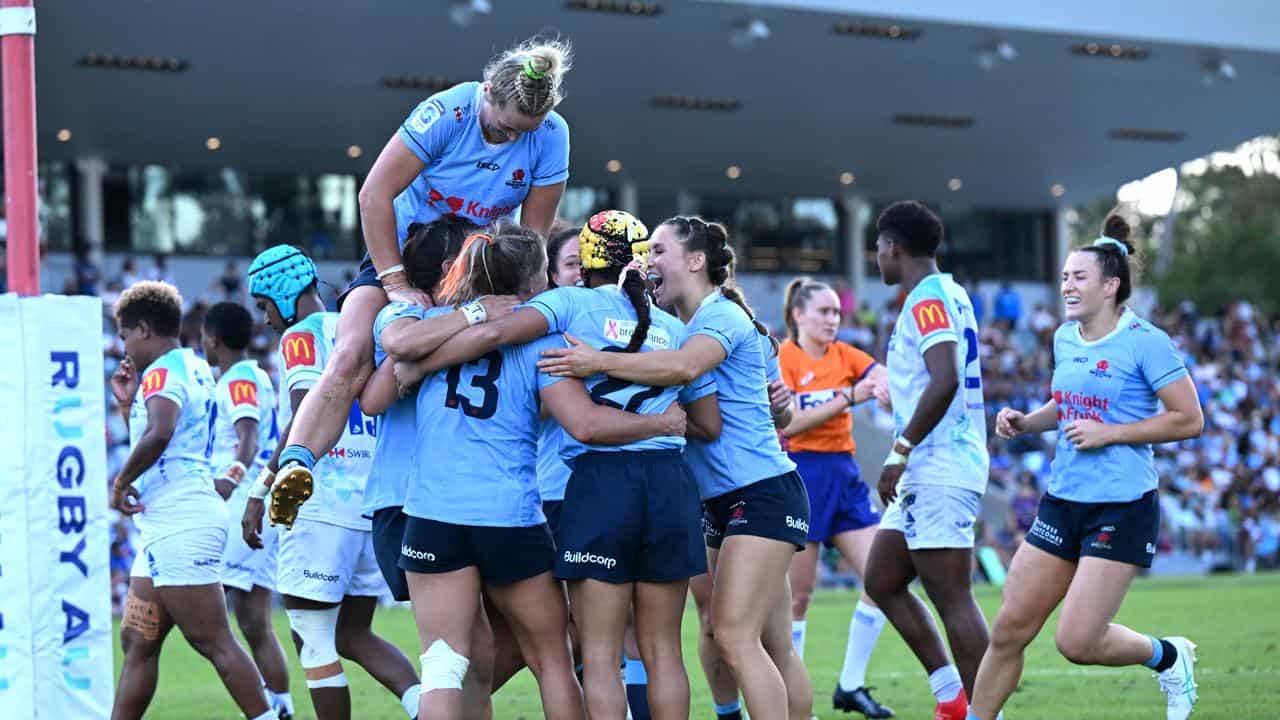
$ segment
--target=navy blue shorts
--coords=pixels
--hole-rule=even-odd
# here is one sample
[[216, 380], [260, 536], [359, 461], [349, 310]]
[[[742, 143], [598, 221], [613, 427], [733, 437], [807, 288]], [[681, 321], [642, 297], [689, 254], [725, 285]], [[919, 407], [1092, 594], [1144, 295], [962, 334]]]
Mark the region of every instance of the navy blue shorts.
[[440, 574], [472, 566], [478, 567], [483, 583], [494, 585], [506, 585], [550, 571], [555, 566], [555, 545], [546, 523], [524, 527], [503, 527], [460, 525], [409, 516], [397, 565], [402, 569], [421, 574]]
[[407, 519], [400, 506], [381, 508], [372, 514], [372, 543], [376, 561], [394, 599], [401, 602], [410, 600], [407, 582], [404, 572], [398, 565]]
[[763, 537], [791, 543], [801, 550], [805, 548], [809, 533], [810, 504], [804, 482], [797, 472], [793, 471], [781, 475], [764, 479], [705, 501], [703, 505], [704, 532], [707, 546], [718, 550], [726, 537], [734, 535], [747, 535]]
[[1160, 524], [1160, 512], [1157, 490], [1151, 490], [1135, 501], [1119, 503], [1087, 503], [1061, 499], [1046, 493], [1041, 499], [1036, 518], [1025, 538], [1031, 545], [1070, 562], [1076, 562], [1084, 555], [1150, 568], [1154, 559]]
[[336, 302], [339, 312], [348, 295], [358, 287], [367, 286], [382, 288], [381, 282], [377, 278], [377, 272], [370, 257], [367, 253], [362, 260], [356, 275], [346, 289], [337, 298]]
[[560, 520], [564, 502], [563, 500], [549, 500], [542, 503], [543, 513], [547, 520], [547, 524], [558, 547], [560, 543], [559, 536], [559, 532]]
[[804, 482], [810, 502], [811, 509], [808, 542], [831, 544], [832, 539], [841, 533], [876, 526], [880, 521], [879, 513], [872, 506], [867, 485], [860, 480], [859, 469], [851, 453], [817, 452], [795, 452], [789, 454]]
[[699, 498], [697, 485], [679, 450], [591, 452], [575, 458], [559, 522], [556, 576], [564, 580], [593, 579], [611, 583], [650, 582], [656, 583], [682, 580], [707, 572], [706, 554], [700, 531]]

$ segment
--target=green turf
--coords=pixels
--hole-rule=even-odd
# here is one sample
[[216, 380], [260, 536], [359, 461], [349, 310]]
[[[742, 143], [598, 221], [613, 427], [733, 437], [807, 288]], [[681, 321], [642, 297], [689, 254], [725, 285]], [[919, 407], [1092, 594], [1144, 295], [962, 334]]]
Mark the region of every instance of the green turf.
[[[1280, 574], [1250, 576], [1140, 580], [1135, 585], [1117, 619], [1145, 633], [1187, 635], [1199, 645], [1197, 673], [1201, 698], [1193, 719], [1280, 719]], [[1029, 649], [1025, 677], [1004, 713], [1009, 720], [1143, 720], [1164, 718], [1164, 698], [1150, 672], [1144, 668], [1078, 668], [1056, 654], [1052, 632], [1056, 617]], [[240, 717], [210, 666], [197, 656], [175, 632], [167, 643], [162, 660], [162, 676], [148, 718], [183, 720]], [[832, 591], [817, 594], [809, 615], [807, 661], [815, 689], [814, 713], [821, 718], [846, 717], [831, 710], [829, 695], [839, 673], [854, 594]], [[874, 654], [868, 676], [877, 697], [897, 711], [898, 717], [913, 720], [930, 717], [933, 705], [924, 674], [891, 627], [887, 627]], [[377, 685], [362, 670], [347, 663], [355, 718], [397, 720], [405, 717], [397, 699]], [[535, 685], [526, 671], [495, 696], [495, 718], [542, 718]], [[693, 690], [693, 717], [713, 718], [711, 703], [695, 653], [696, 623], [691, 604], [684, 623], [686, 658]], [[380, 610], [375, 621], [376, 630], [416, 656], [416, 635], [409, 612], [398, 609]], [[314, 718], [295, 657], [290, 650], [291, 681], [299, 718]], [[989, 619], [994, 617], [999, 593], [985, 586], [977, 592]], [[287, 620], [279, 613], [274, 620], [282, 638], [287, 637]]]

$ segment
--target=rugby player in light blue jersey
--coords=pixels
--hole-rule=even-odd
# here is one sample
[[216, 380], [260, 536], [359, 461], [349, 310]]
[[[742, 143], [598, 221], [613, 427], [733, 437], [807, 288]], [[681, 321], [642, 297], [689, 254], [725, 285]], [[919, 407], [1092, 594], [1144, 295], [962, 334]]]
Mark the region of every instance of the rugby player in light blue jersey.
[[[567, 641], [567, 612], [561, 587], [550, 574], [558, 556], [541, 508], [536, 475], [536, 448], [540, 407], [545, 406], [575, 442], [588, 446], [633, 444], [651, 438], [683, 438], [684, 414], [676, 404], [660, 413], [637, 414], [594, 403], [580, 382], [562, 382], [535, 372], [539, 351], [564, 343], [560, 337], [544, 334], [533, 342], [489, 351], [472, 361], [455, 362], [456, 350], [472, 346], [473, 327], [465, 340], [461, 334], [414, 366], [427, 373], [418, 393], [418, 467], [403, 508], [409, 517], [399, 563], [406, 571], [423, 648], [423, 717], [458, 717], [462, 711], [462, 682], [472, 658], [472, 630], [479, 617], [481, 586], [492, 605], [510, 625], [539, 684], [545, 713], [552, 718], [581, 718], [583, 710]], [[471, 237], [446, 279], [444, 295], [478, 323], [486, 311], [475, 299], [487, 294], [516, 294], [526, 299], [546, 285], [546, 255], [539, 235], [511, 226]], [[619, 559], [582, 552], [574, 560], [614, 568]], [[417, 323], [429, 332], [446, 310], [436, 309]], [[399, 362], [396, 377], [406, 384]]]
[[[966, 292], [948, 274], [939, 273], [936, 257], [944, 232], [942, 221], [922, 203], [907, 200], [889, 205], [877, 220], [877, 263], [887, 285], [901, 285], [907, 295], [889, 342], [887, 362], [895, 435], [893, 449], [881, 471], [877, 490], [886, 507], [866, 564], [867, 591], [913, 651], [928, 675], [937, 720], [964, 720], [969, 694], [988, 639], [986, 622], [971, 590], [975, 519], [988, 480], [989, 462], [976, 319]], [[950, 660], [926, 606], [909, 588], [917, 576], [939, 611], [954, 661]]]
[[[409, 349], [405, 330], [424, 317], [429, 307], [394, 301], [380, 311], [374, 325], [375, 373], [363, 390], [359, 401], [363, 412], [380, 419], [377, 443], [365, 490], [362, 514], [372, 521], [374, 550], [378, 564], [396, 601], [409, 601], [408, 589], [403, 572], [397, 565], [406, 520], [402, 508], [408, 485], [415, 469], [416, 399], [412, 397], [399, 398], [393, 368], [396, 358]], [[480, 228], [458, 218], [445, 217], [427, 224], [414, 227], [402, 250], [410, 283], [416, 288], [426, 289], [433, 302], [439, 300], [439, 283], [460, 251], [466, 238]], [[459, 310], [451, 319], [454, 324], [452, 330], [437, 336], [425, 349], [432, 349], [457, 331], [467, 327], [465, 316]], [[496, 316], [499, 308], [491, 304], [488, 309]], [[506, 306], [514, 305], [514, 298], [507, 298]], [[485, 301], [501, 300], [500, 296], [492, 296]]]
[[183, 300], [172, 285], [145, 280], [123, 291], [115, 307], [115, 319], [127, 356], [112, 377], [111, 387], [130, 432], [130, 454], [112, 484], [111, 506], [135, 518], [141, 545], [131, 575], [121, 627], [123, 661], [111, 711], [114, 720], [127, 720], [144, 716], [156, 688], [161, 650], [168, 633], [176, 625], [193, 648], [212, 663], [239, 709], [252, 720], [275, 718], [253, 663], [231, 633], [220, 576], [227, 529], [226, 507], [215, 488], [209, 465], [214, 379], [206, 362], [179, 344]]
[[355, 279], [339, 301], [340, 315], [339, 340], [323, 374], [300, 409], [281, 459], [277, 481], [286, 489], [313, 484], [311, 468], [339, 440], [348, 409], [373, 371], [372, 329], [377, 312], [391, 300], [430, 307], [427, 291], [410, 287], [399, 255], [410, 225], [452, 215], [486, 226], [520, 209], [520, 223], [544, 234], [553, 222], [567, 181], [569, 164], [569, 127], [554, 109], [563, 97], [563, 79], [570, 67], [570, 48], [565, 42], [532, 39], [496, 55], [484, 69], [483, 82], [464, 83], [437, 94], [418, 105], [384, 147], [359, 192], [361, 215], [368, 255]]
[[[249, 547], [260, 547], [265, 498], [271, 493], [271, 522], [286, 525], [279, 538], [277, 591], [281, 594], [318, 720], [346, 720], [352, 716], [350, 693], [341, 658], [353, 661], [399, 699], [409, 718], [417, 715], [419, 683], [412, 664], [400, 650], [373, 632], [372, 621], [379, 597], [387, 590], [374, 554], [370, 521], [362, 515], [364, 491], [376, 443], [377, 424], [354, 403], [347, 408], [341, 442], [317, 464], [313, 498], [303, 505], [310, 493], [297, 494], [298, 488], [277, 487], [268, 466], [251, 488], [242, 519], [242, 534]], [[258, 254], [248, 270], [249, 291], [271, 327], [280, 333], [278, 415], [286, 430], [295, 411], [322, 373], [333, 352], [338, 317], [325, 311], [316, 290], [315, 264], [297, 248], [279, 244]]]
[[250, 548], [244, 541], [239, 526], [252, 480], [257, 478], [265, 461], [273, 454], [278, 441], [276, 394], [269, 375], [247, 353], [254, 329], [253, 316], [244, 306], [234, 302], [222, 302], [210, 307], [201, 325], [201, 345], [207, 361], [219, 370], [211, 421], [210, 460], [216, 489], [228, 501], [228, 535], [223, 555], [222, 582], [226, 591], [228, 608], [233, 612], [273, 703], [282, 718], [294, 716], [293, 701], [289, 691], [286, 657], [271, 622], [272, 598], [275, 587], [278, 533], [274, 527], [264, 528], [262, 549]]
[[1198, 698], [1193, 671], [1195, 645], [1183, 637], [1155, 638], [1113, 622], [1134, 577], [1153, 563], [1160, 522], [1152, 445], [1197, 437], [1203, 429], [1203, 416], [1194, 384], [1169, 336], [1125, 307], [1133, 288], [1131, 229], [1122, 217], [1113, 214], [1105, 220], [1102, 237], [1067, 256], [1060, 285], [1067, 321], [1055, 332], [1052, 398], [1028, 415], [1006, 407], [997, 416], [997, 434], [1006, 438], [1058, 429], [1059, 434], [1048, 488], [1026, 540], [1014, 556], [988, 650], [981, 664], [969, 718], [994, 719], [1019, 683], [1026, 649], [1056, 607], [1063, 606], [1055, 636], [1058, 650], [1074, 664], [1111, 666], [1144, 665], [1155, 670], [1166, 704], [1167, 720], [1186, 720]]
[[[808, 676], [791, 643], [790, 591], [786, 576], [792, 556], [806, 544], [810, 507], [804, 484], [778, 443], [769, 384], [778, 379], [776, 355], [763, 325], [758, 322], [730, 280], [735, 259], [725, 227], [696, 218], [676, 217], [662, 223], [653, 234], [650, 245], [650, 265], [658, 304], [674, 307], [687, 328], [687, 337], [681, 348], [641, 353], [602, 352], [576, 339], [572, 348], [551, 350], [539, 367], [556, 376], [588, 377], [603, 373], [612, 379], [656, 387], [687, 385], [708, 374], [714, 379], [723, 422], [719, 437], [710, 442], [689, 442], [685, 454], [700, 488], [712, 584], [711, 623], [715, 642], [742, 690], [752, 718], [810, 717], [813, 695]], [[790, 395], [782, 387], [783, 427], [789, 422]]]

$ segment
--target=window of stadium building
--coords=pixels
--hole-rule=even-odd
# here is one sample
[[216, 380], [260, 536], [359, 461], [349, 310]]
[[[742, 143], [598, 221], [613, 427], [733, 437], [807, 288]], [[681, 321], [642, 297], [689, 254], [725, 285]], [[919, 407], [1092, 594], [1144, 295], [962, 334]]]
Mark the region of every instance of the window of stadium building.
[[227, 169], [185, 170], [153, 165], [112, 168], [106, 179], [108, 200], [127, 194], [127, 233], [108, 224], [107, 247], [113, 250], [211, 255], [251, 255], [272, 244], [287, 243], [302, 247], [316, 258], [358, 259], [364, 250], [359, 228], [358, 179], [350, 175], [262, 175]]
[[698, 214], [706, 219], [724, 223], [729, 231], [732, 244], [739, 258], [739, 269], [745, 271], [795, 273], [838, 274], [845, 272], [848, 262], [845, 242], [841, 241], [846, 231], [846, 214], [835, 200], [828, 198], [757, 198], [737, 196], [710, 196], [699, 199]]
[[[945, 226], [946, 238], [941, 252], [940, 265], [944, 271], [957, 274], [962, 279], [1047, 281], [1057, 274], [1054, 264], [1054, 218], [1051, 212], [984, 209], [950, 210], [944, 208], [940, 213]], [[868, 277], [878, 276], [875, 245], [876, 233], [874, 220], [888, 203], [875, 206], [866, 231], [866, 257]]]
[[[40, 241], [45, 250], [57, 252], [71, 251], [74, 240], [72, 207], [73, 203], [72, 185], [73, 175], [69, 164], [58, 162], [47, 162], [38, 164], [39, 228]], [[0, 238], [4, 238], [4, 232], [0, 230]], [[0, 212], [0, 220], [3, 220], [3, 212]], [[4, 206], [0, 202], [0, 210]]]

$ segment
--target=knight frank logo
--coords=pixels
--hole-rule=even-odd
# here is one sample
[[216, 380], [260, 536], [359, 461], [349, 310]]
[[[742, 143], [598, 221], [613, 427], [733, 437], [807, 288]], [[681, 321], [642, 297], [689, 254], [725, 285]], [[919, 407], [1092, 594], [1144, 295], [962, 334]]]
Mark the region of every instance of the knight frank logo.
[[316, 365], [315, 337], [308, 333], [290, 333], [281, 340], [281, 350], [286, 369], [291, 369], [300, 365]]
[[935, 331], [950, 328], [950, 322], [945, 308], [941, 301], [936, 299], [929, 299], [918, 302], [914, 305], [911, 312], [921, 335], [927, 335]]

